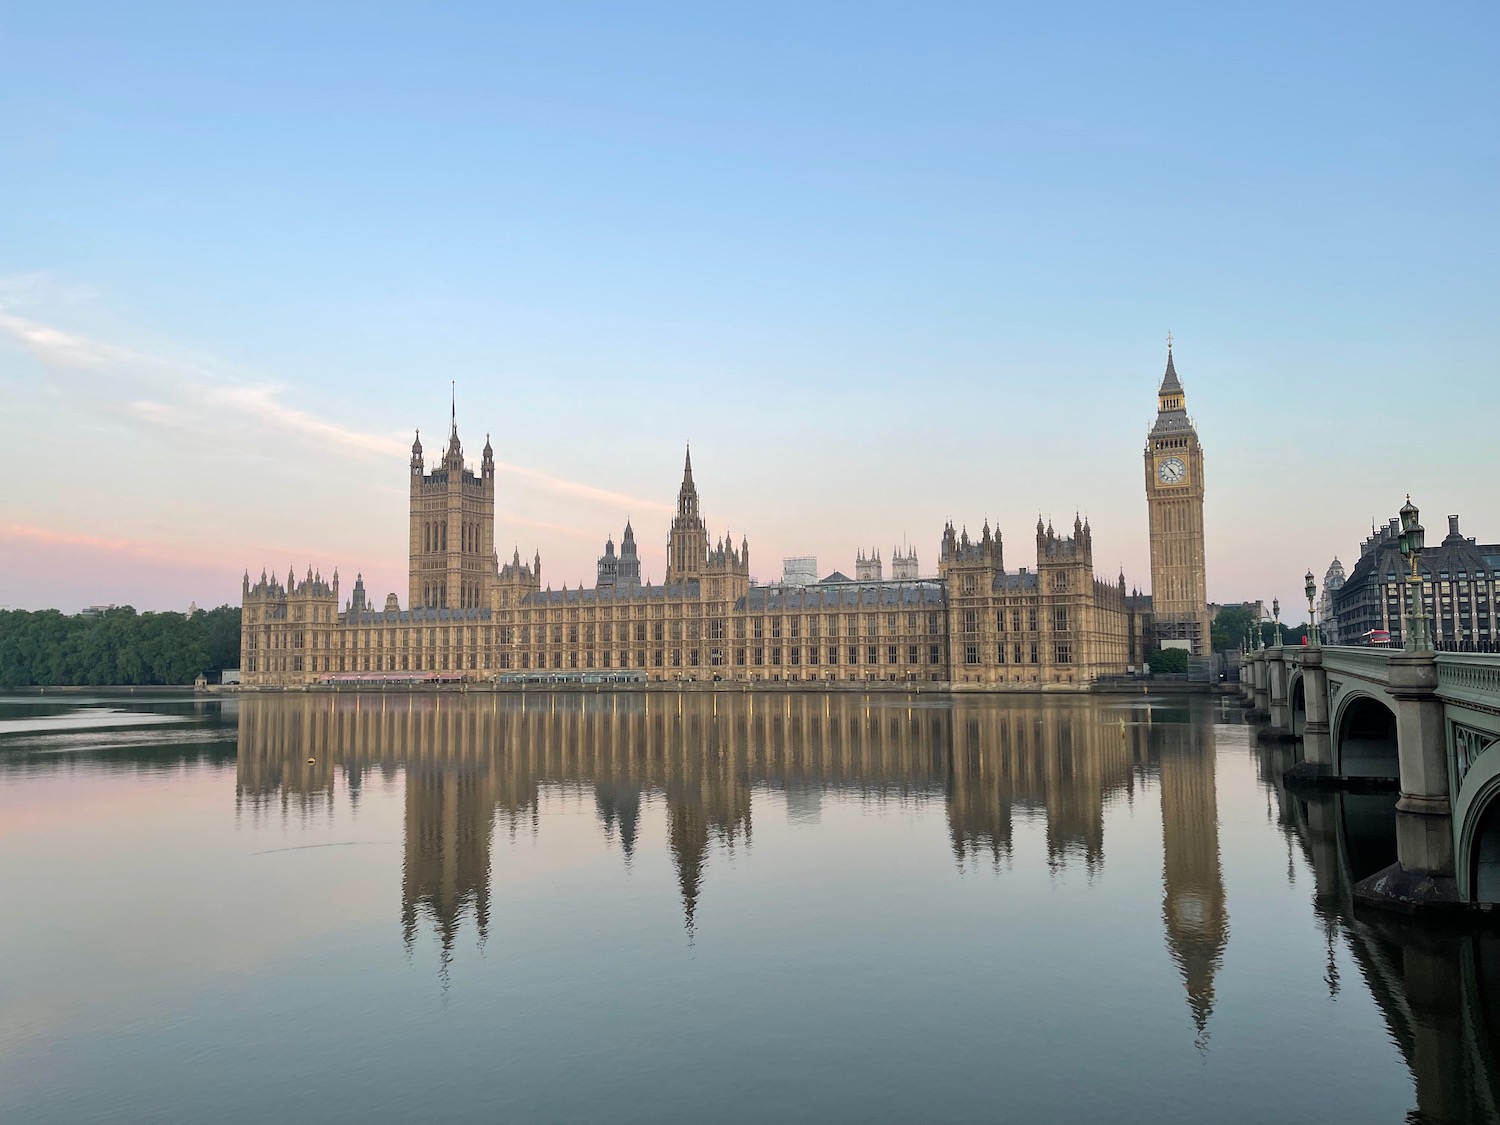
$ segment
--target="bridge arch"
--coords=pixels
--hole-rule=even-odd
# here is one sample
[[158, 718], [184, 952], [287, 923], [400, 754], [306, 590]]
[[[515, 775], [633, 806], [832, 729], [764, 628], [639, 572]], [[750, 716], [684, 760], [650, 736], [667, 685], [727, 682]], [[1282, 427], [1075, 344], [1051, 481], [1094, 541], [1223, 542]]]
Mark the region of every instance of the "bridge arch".
[[1301, 737], [1304, 733], [1306, 725], [1306, 699], [1304, 674], [1299, 667], [1293, 671], [1288, 683], [1287, 693], [1289, 721], [1291, 734], [1295, 737]]
[[1459, 860], [1466, 865], [1468, 901], [1476, 903], [1500, 903], [1500, 775], [1490, 779], [1472, 801], [1468, 818], [1460, 835], [1461, 844]]
[[1341, 698], [1333, 727], [1334, 734], [1333, 743], [1334, 771], [1338, 776], [1396, 778], [1400, 776], [1396, 718], [1393, 708], [1387, 700], [1356, 689]]

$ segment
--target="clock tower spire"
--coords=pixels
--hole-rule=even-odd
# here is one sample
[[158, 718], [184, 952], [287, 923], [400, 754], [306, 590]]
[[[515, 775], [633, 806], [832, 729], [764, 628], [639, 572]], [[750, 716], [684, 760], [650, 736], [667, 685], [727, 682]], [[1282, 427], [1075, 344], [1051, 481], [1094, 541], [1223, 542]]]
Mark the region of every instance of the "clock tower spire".
[[1210, 653], [1210, 629], [1206, 593], [1203, 511], [1204, 488], [1203, 455], [1198, 436], [1185, 408], [1186, 395], [1176, 372], [1170, 333], [1166, 369], [1158, 391], [1158, 415], [1148, 435], [1144, 456], [1150, 532], [1152, 608], [1157, 642], [1164, 647], [1185, 647], [1195, 656]]

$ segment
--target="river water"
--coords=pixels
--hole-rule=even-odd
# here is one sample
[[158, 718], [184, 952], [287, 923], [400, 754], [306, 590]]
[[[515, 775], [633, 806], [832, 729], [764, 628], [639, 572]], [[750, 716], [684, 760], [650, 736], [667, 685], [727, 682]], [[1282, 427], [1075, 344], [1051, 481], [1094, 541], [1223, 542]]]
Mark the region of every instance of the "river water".
[[1278, 783], [1293, 751], [1258, 747], [1237, 706], [1203, 696], [961, 699], [845, 694], [34, 696], [0, 698], [0, 1122], [935, 1122], [1492, 1121], [1500, 1030], [1500, 942], [1477, 932], [1446, 931], [1352, 909], [1349, 884], [1394, 858], [1393, 796], [1288, 797]]

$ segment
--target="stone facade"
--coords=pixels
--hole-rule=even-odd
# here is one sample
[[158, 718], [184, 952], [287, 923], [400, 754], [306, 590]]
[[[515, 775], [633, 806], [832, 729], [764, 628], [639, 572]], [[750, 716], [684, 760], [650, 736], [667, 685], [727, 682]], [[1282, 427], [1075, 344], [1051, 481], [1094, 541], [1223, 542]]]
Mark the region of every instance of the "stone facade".
[[1169, 342], [1166, 371], [1158, 393], [1158, 414], [1144, 450], [1145, 479], [1150, 521], [1152, 630], [1157, 644], [1186, 644], [1195, 656], [1207, 655], [1211, 644], [1206, 581], [1203, 510], [1204, 496], [1203, 452], [1194, 426], [1185, 410], [1185, 393], [1178, 378]]
[[1338, 593], [1346, 585], [1347, 575], [1340, 559], [1335, 557], [1325, 573], [1316, 604], [1317, 621], [1321, 643], [1327, 645], [1354, 643], [1343, 638], [1340, 634], [1335, 606]]
[[622, 591], [637, 589], [641, 584], [641, 566], [632, 524], [627, 520], [618, 555], [612, 538], [607, 539], [604, 553], [598, 560], [596, 566], [596, 587], [600, 589], [618, 589]]
[[[1439, 543], [1428, 545], [1419, 558], [1422, 595], [1434, 646], [1443, 650], [1496, 651], [1500, 636], [1500, 544], [1482, 544], [1460, 532], [1458, 515], [1448, 516], [1448, 533]], [[1388, 632], [1391, 643], [1399, 647], [1405, 643], [1405, 628], [1410, 599], [1410, 567], [1399, 548], [1400, 520], [1394, 516], [1361, 544], [1359, 559], [1331, 597], [1331, 613], [1325, 612], [1324, 620], [1340, 644], [1366, 644], [1373, 630]]]
[[[688, 455], [668, 536], [668, 569], [661, 585], [641, 584], [633, 528], [627, 523], [620, 554], [607, 542], [592, 589], [543, 587], [540, 554], [500, 564], [494, 550], [494, 457], [487, 440], [478, 475], [466, 467], [455, 421], [442, 462], [428, 473], [417, 440], [410, 465], [410, 580], [406, 610], [392, 593], [378, 610], [358, 581], [354, 595], [340, 607], [338, 577], [243, 578], [242, 666], [244, 686], [270, 688], [357, 681], [506, 683], [541, 676], [600, 680], [915, 683], [981, 690], [1080, 689], [1140, 662], [1149, 613], [1126, 595], [1124, 576], [1111, 583], [1094, 576], [1091, 528], [1077, 517], [1069, 537], [1038, 521], [1035, 568], [1006, 571], [1000, 535], [986, 523], [977, 541], [950, 524], [944, 529], [937, 577], [919, 579], [915, 550], [894, 553], [895, 578], [882, 578], [878, 554], [857, 565], [861, 581], [838, 574], [800, 588], [751, 586], [748, 539], [710, 539]], [[1153, 499], [1153, 568], [1160, 556], [1166, 575], [1202, 599], [1201, 460], [1189, 426], [1185, 451], [1192, 483]], [[1179, 565], [1156, 545], [1159, 511], [1173, 510], [1179, 496], [1197, 504], [1195, 562]], [[1163, 523], [1161, 534], [1175, 544], [1178, 533]]]

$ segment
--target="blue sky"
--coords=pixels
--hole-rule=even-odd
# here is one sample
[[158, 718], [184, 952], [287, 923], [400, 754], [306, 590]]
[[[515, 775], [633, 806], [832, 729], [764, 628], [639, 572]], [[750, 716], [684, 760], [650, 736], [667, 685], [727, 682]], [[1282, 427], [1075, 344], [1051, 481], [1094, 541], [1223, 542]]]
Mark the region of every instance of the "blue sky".
[[469, 454], [491, 433], [502, 463], [497, 540], [541, 553], [549, 579], [588, 582], [603, 538], [632, 516], [657, 579], [686, 440], [711, 528], [749, 535], [755, 574], [776, 578], [782, 555], [809, 553], [847, 571], [857, 548], [909, 538], [930, 570], [944, 521], [1000, 523], [1010, 566], [1031, 565], [1035, 517], [1091, 516], [1098, 570], [1149, 585], [1141, 455], [1169, 330], [1207, 454], [1210, 597], [1291, 597], [1412, 493], [1434, 529], [1460, 511], [1467, 533], [1500, 540], [1495, 468], [1500, 240], [1494, 4], [1217, 6], [787, 5], [282, 6], [43, 4], [0, 13], [0, 473], [0, 604], [67, 608], [104, 600], [157, 608], [236, 599], [242, 568], [337, 567], [405, 595], [405, 452], [415, 426], [440, 440], [453, 379]]

